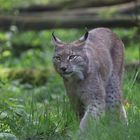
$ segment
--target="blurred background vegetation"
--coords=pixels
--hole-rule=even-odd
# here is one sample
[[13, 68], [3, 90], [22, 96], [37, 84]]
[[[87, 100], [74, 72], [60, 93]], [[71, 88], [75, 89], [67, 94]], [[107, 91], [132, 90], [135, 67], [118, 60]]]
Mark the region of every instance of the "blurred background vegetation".
[[138, 140], [140, 137], [139, 128], [140, 130], [140, 101], [139, 103], [140, 95], [140, 37], [140, 0], [85, 0], [87, 1], [79, 0], [23, 0], [0, 0], [0, 140], [17, 140], [50, 140], [63, 140], [72, 139], [76, 140], [81, 139], [76, 135], [76, 131], [78, 128], [78, 123], [70, 107], [65, 91], [62, 80], [54, 69], [51, 61], [54, 48], [51, 42], [51, 34], [54, 30], [58, 36], [63, 40], [69, 42], [77, 39], [82, 36], [86, 29], [90, 30], [90, 29], [98, 27], [109, 27], [122, 39], [125, 45], [125, 65], [123, 91], [124, 91], [124, 103], [128, 113], [129, 125], [125, 130], [122, 126], [117, 126], [113, 129], [104, 124], [99, 124], [100, 134], [97, 128], [93, 128], [94, 135], [89, 134], [86, 138], [88, 140], [96, 139], [107, 140], [121, 140], [125, 139], [130, 140]]

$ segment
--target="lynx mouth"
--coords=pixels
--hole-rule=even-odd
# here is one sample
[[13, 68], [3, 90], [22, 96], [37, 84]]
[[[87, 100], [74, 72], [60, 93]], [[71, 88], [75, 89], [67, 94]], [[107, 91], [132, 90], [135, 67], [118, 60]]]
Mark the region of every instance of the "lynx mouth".
[[64, 72], [63, 75], [63, 77], [68, 77], [72, 76], [73, 72]]

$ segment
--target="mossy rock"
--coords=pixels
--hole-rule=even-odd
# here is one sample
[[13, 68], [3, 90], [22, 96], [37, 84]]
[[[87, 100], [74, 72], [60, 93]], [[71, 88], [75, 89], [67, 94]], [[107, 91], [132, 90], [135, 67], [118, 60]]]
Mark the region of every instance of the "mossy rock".
[[18, 80], [20, 84], [24, 84], [28, 83], [28, 84], [40, 86], [41, 85], [46, 84], [48, 77], [49, 74], [50, 76], [50, 72], [46, 71], [48, 70], [43, 70], [28, 68], [13, 68], [11, 69], [4, 69], [0, 70], [0, 77], [6, 78], [13, 81], [14, 80]]
[[17, 140], [16, 136], [12, 134], [8, 133], [0, 133], [0, 140]]

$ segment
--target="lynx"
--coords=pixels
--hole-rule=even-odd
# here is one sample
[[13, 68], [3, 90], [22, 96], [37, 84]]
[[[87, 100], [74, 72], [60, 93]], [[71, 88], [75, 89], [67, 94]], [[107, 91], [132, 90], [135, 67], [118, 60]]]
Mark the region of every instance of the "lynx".
[[118, 115], [119, 118], [127, 119], [126, 113], [122, 101], [122, 92], [121, 88], [124, 63], [123, 56], [124, 58], [124, 46], [122, 42], [110, 29], [106, 28], [97, 28], [85, 33], [79, 40], [68, 43], [63, 42], [57, 37], [56, 37], [53, 32], [52, 37], [55, 48], [53, 59], [54, 66], [57, 72], [62, 76], [66, 90], [68, 96], [72, 106], [76, 114], [80, 120], [80, 127], [82, 131], [85, 128], [87, 123], [88, 117], [91, 116], [96, 119], [101, 117], [103, 114], [107, 113], [111, 115], [116, 112], [118, 112], [114, 115]]

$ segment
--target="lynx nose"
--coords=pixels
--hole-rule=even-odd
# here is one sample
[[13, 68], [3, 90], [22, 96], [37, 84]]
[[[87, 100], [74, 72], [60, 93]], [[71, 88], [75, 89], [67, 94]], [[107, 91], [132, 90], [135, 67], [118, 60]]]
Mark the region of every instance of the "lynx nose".
[[61, 69], [64, 73], [65, 72], [67, 68], [63, 66], [62, 68], [61, 66]]

